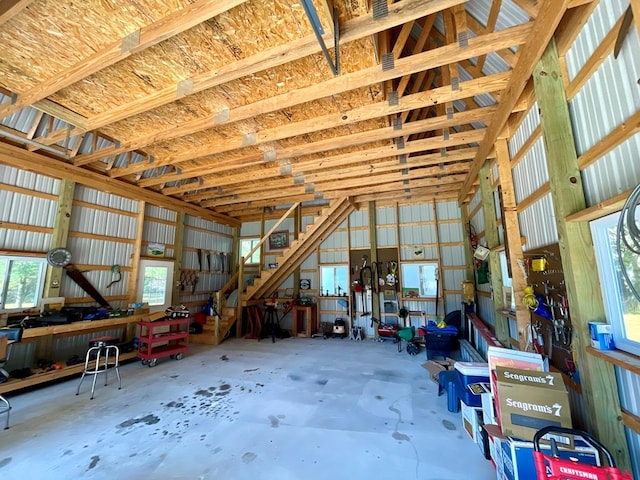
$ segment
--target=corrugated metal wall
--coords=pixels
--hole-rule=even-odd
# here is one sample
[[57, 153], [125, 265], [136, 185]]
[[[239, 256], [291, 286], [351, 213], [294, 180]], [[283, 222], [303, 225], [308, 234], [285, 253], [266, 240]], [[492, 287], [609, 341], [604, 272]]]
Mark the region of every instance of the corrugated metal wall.
[[[54, 226], [59, 185], [59, 181], [44, 176], [10, 167], [0, 164], [0, 177], [2, 184], [39, 192], [45, 194], [45, 198], [19, 192], [0, 186], [0, 222], [17, 224], [23, 226], [45, 227], [51, 230]], [[0, 228], [0, 248], [7, 250], [45, 252], [50, 249], [51, 241], [51, 233], [44, 231], [33, 231], [9, 228]]]
[[[573, 127], [576, 149], [579, 156], [606, 139], [607, 135], [619, 128], [640, 110], [640, 90], [636, 87], [640, 75], [640, 42], [633, 26], [625, 39], [624, 46], [616, 60], [611, 51], [594, 73], [569, 102], [569, 111]], [[640, 182], [640, 162], [637, 155], [640, 150], [640, 134], [637, 133], [583, 169], [582, 178], [588, 207], [632, 188]], [[548, 182], [548, 176], [543, 139], [537, 140], [523, 156], [519, 153], [540, 123], [538, 108], [534, 105], [509, 142], [509, 150], [512, 158], [517, 155], [522, 157], [512, 172], [518, 205], [524, 202], [537, 190]], [[629, 1], [601, 1], [577, 38], [565, 56], [569, 82], [573, 81], [627, 8]], [[521, 232], [527, 239], [524, 251], [559, 242], [551, 194], [546, 194], [525, 208], [521, 208], [518, 215]], [[633, 414], [640, 415], [640, 382], [637, 375], [616, 367], [621, 403]], [[627, 437], [631, 451], [640, 452], [640, 435], [627, 429]], [[580, 398], [571, 398], [577, 410], [581, 408]], [[640, 465], [636, 458], [635, 476], [640, 475]], [[512, 332], [517, 331], [512, 321]]]
[[[74, 194], [74, 205], [72, 209], [67, 246], [72, 255], [72, 263], [85, 266], [83, 275], [104, 297], [121, 296], [126, 297], [130, 273], [128, 269], [122, 269], [122, 280], [107, 289], [107, 285], [117, 278], [110, 270], [99, 267], [116, 265], [131, 268], [131, 259], [135, 249], [137, 229], [137, 217], [140, 203], [123, 197], [106, 193], [81, 185], [77, 185]], [[95, 305], [95, 301], [79, 286], [67, 276], [62, 277], [60, 294], [68, 299], [83, 299], [87, 300], [78, 304]], [[125, 299], [108, 301], [115, 308], [125, 308], [129, 302]]]

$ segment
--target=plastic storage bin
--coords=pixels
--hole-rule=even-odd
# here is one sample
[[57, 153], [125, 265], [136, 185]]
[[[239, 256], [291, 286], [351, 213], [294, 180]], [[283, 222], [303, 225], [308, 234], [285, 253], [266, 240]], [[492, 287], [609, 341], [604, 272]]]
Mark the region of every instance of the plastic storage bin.
[[450, 352], [455, 348], [458, 332], [457, 328], [450, 326], [444, 328], [440, 328], [433, 326], [428, 326], [425, 328], [423, 327], [419, 329], [424, 336], [425, 346], [428, 360], [432, 358], [432, 357], [437, 355], [445, 357], [450, 356]]

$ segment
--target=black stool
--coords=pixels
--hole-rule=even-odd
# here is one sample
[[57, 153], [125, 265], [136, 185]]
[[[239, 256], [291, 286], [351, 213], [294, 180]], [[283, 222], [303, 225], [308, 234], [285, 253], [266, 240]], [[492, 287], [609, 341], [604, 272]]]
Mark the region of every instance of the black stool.
[[276, 331], [277, 327], [279, 330], [279, 321], [277, 315], [276, 305], [267, 303], [265, 306], [265, 325], [269, 330], [271, 334], [272, 343], [275, 343]]
[[[89, 343], [90, 347], [86, 354], [82, 376], [75, 395], [79, 395], [80, 389], [85, 376], [88, 375], [93, 375], [93, 377], [90, 400], [94, 398], [94, 394], [97, 377], [100, 374], [104, 373], [105, 377], [105, 381], [104, 385], [107, 386], [108, 372], [108, 368], [114, 368], [118, 379], [118, 389], [121, 389], [121, 379], [119, 371], [119, 349], [116, 344], [119, 338], [111, 337], [100, 337], [92, 339]], [[112, 358], [111, 364], [110, 357]]]

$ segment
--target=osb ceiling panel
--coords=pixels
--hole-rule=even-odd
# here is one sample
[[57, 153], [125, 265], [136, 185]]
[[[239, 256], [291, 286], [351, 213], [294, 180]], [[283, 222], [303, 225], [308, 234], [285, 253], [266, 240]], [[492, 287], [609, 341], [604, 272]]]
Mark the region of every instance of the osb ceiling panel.
[[[555, 29], [556, 12], [494, 33], [493, 26], [482, 27], [465, 11], [465, 0], [401, 0], [394, 2], [359, 0], [312, 0], [312, 6], [324, 31], [324, 54], [301, 0], [151, 0], [131, 2], [108, 0], [17, 0], [17, 13], [0, 15], [0, 119], [0, 162], [39, 166], [43, 173], [99, 183], [104, 178], [112, 191], [232, 223], [258, 216], [266, 206], [271, 211], [287, 208], [297, 198], [308, 202], [310, 190], [318, 203], [346, 192], [355, 199], [392, 199], [398, 190], [420, 202], [438, 195], [439, 188], [451, 192], [462, 186], [460, 167], [438, 174], [416, 154], [446, 157], [461, 149], [478, 149], [484, 130], [469, 136], [475, 125], [492, 123], [475, 97], [487, 93], [502, 100], [509, 84], [509, 71], [498, 77], [475, 72], [474, 83], [449, 84], [460, 62], [527, 43], [535, 23]], [[423, 25], [445, 25], [451, 31], [424, 30], [432, 39], [417, 45]], [[338, 62], [334, 50], [334, 16], [337, 21], [340, 36]], [[453, 109], [455, 99], [466, 105], [466, 112]], [[340, 67], [335, 75], [328, 61]], [[457, 40], [464, 33], [468, 43]], [[496, 14], [502, 2], [494, 2]]]

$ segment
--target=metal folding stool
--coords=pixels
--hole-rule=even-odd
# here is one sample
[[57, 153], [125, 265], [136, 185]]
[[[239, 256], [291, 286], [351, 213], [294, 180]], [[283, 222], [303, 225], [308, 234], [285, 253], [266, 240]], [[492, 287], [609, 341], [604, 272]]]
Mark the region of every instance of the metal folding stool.
[[94, 398], [94, 394], [96, 382], [98, 375], [104, 374], [105, 378], [105, 387], [108, 383], [108, 371], [111, 367], [115, 370], [118, 380], [118, 389], [122, 388], [119, 370], [119, 349], [116, 345], [110, 344], [114, 339], [110, 337], [94, 338], [90, 343], [90, 347], [86, 354], [82, 376], [77, 388], [76, 395], [79, 395], [80, 389], [83, 381], [86, 375], [93, 375], [93, 377], [90, 400]]
[[[10, 375], [3, 367], [5, 366], [9, 359], [11, 349], [13, 344], [21, 341], [23, 331], [23, 327], [4, 327], [0, 329], [0, 335], [5, 335], [8, 341], [6, 353], [0, 359], [0, 376], [2, 376], [3, 380], [8, 380]], [[0, 415], [6, 413], [6, 420], [4, 429], [9, 429], [10, 413], [12, 408], [10, 403], [4, 396], [0, 395]]]

